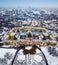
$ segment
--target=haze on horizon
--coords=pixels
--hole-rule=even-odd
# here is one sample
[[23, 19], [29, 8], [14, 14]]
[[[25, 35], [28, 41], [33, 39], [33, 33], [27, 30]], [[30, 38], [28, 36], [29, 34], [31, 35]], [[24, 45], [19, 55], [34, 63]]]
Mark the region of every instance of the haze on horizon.
[[58, 8], [58, 0], [0, 0], [0, 7], [31, 7], [44, 8]]

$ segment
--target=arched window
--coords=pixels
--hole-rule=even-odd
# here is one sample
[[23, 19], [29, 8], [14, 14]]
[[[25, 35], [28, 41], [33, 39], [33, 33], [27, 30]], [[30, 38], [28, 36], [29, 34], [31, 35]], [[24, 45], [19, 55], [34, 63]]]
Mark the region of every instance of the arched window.
[[26, 31], [22, 29], [23, 30], [19, 30], [20, 35], [20, 39], [26, 39], [26, 34], [27, 32]]

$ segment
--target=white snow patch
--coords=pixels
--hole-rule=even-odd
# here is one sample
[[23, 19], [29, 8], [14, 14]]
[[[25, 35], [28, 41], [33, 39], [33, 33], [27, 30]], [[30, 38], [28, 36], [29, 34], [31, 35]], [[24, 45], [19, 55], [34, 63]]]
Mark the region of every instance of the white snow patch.
[[8, 52], [13, 54], [14, 55], [16, 51], [17, 50], [11, 49], [4, 49], [0, 48], [0, 58], [4, 58], [4, 55]]

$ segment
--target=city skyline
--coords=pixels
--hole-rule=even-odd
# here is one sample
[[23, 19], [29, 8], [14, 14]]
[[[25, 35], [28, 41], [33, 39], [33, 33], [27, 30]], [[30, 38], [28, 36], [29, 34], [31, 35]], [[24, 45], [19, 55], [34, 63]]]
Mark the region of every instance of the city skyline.
[[31, 7], [44, 8], [58, 8], [58, 0], [0, 0], [0, 7]]

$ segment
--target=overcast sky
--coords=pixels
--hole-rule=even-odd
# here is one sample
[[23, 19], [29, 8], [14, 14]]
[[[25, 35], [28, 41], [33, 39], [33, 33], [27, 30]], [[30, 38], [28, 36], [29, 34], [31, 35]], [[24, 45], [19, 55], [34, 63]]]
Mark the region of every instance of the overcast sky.
[[0, 0], [0, 7], [32, 7], [45, 8], [58, 8], [58, 0]]

